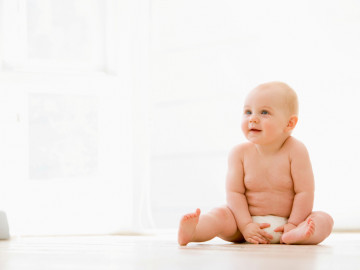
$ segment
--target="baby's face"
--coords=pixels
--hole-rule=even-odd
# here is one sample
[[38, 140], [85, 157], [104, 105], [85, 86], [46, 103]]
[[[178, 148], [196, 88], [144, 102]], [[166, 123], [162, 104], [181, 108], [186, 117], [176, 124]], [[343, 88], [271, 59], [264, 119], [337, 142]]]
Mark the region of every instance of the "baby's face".
[[275, 89], [255, 89], [249, 93], [245, 102], [243, 114], [242, 129], [246, 138], [250, 141], [256, 144], [266, 145], [273, 143], [287, 135], [286, 127], [288, 126], [289, 117], [290, 117], [285, 105], [285, 100], [281, 92]]

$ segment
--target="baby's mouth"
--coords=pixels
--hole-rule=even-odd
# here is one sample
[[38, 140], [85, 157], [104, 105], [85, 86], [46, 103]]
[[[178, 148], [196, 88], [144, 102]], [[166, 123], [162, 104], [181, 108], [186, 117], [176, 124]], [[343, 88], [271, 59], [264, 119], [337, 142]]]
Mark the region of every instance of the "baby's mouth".
[[261, 130], [254, 128], [250, 128], [249, 131], [252, 132], [260, 132]]

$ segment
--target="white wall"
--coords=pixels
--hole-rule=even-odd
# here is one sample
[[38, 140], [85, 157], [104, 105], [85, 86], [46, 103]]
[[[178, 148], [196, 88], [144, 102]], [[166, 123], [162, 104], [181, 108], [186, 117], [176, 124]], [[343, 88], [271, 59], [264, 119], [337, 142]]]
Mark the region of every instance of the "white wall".
[[357, 110], [359, 98], [360, 46], [360, 2], [351, 0], [341, 1], [243, 1], [227, 0], [223, 1], [193, 0], [176, 1], [152, 0], [151, 5], [151, 44], [150, 51], [151, 71], [152, 119], [151, 198], [155, 223], [161, 227], [176, 227], [181, 215], [198, 207], [206, 210], [225, 202], [224, 191], [224, 182], [226, 171], [226, 156], [233, 145], [244, 141], [240, 128], [242, 101], [248, 91], [259, 83], [275, 80], [287, 82], [298, 92], [300, 103], [300, 120], [294, 135], [306, 144], [310, 153], [316, 178], [316, 194], [315, 209], [330, 212], [335, 219], [335, 228], [360, 229], [360, 214], [354, 210], [360, 208], [360, 200], [358, 196], [359, 180], [358, 164], [360, 160], [358, 139], [360, 132]]
[[[154, 225], [158, 228], [175, 228], [181, 215], [198, 207], [205, 211], [225, 202], [224, 185], [227, 155], [233, 146], [244, 141], [240, 128], [242, 102], [247, 92], [259, 83], [272, 80], [284, 80], [298, 91], [300, 102], [300, 120], [294, 135], [305, 143], [310, 151], [316, 178], [316, 195], [315, 208], [327, 211], [334, 216], [337, 229], [360, 229], [360, 214], [352, 210], [360, 207], [357, 194], [359, 174], [356, 167], [360, 160], [358, 139], [360, 131], [357, 118], [360, 52], [360, 5], [358, 1], [270, 1], [140, 0], [79, 1], [66, 3], [80, 6], [90, 2], [88, 9], [79, 8], [92, 31], [88, 40], [95, 51], [85, 50], [90, 56], [73, 61], [58, 54], [50, 61], [26, 59], [26, 9], [21, 8], [26, 1], [0, 1], [1, 20], [0, 51], [1, 142], [0, 161], [0, 208], [8, 212], [15, 233], [100, 233], [148, 228]], [[74, 92], [99, 98], [99, 133], [101, 144], [101, 173], [95, 179], [50, 179], [44, 183], [29, 179], [28, 140], [27, 114], [28, 98], [32, 93], [73, 94]], [[38, 34], [53, 34], [45, 23]], [[101, 218], [89, 227], [94, 213]], [[96, 21], [91, 12], [97, 14], [98, 26], [92, 24]], [[35, 52], [42, 53], [41, 47], [33, 46]], [[51, 3], [35, 0], [31, 3]], [[99, 4], [102, 9], [92, 8]]]

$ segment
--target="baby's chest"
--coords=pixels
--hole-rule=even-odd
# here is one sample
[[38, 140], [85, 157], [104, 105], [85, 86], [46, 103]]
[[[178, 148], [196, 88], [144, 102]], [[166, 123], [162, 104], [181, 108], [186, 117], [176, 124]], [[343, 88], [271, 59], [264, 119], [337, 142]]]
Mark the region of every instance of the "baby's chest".
[[249, 190], [260, 191], [269, 190], [267, 189], [276, 190], [285, 190], [293, 188], [293, 183], [291, 175], [291, 168], [289, 160], [285, 158], [273, 158], [275, 159], [267, 160], [263, 161], [258, 159], [248, 160], [248, 162], [244, 164], [244, 181], [245, 187]]

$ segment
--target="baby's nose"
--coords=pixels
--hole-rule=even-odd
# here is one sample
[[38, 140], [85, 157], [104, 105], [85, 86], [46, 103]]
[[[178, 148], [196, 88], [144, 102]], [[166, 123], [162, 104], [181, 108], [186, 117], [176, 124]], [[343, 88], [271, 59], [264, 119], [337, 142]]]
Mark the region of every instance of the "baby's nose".
[[249, 120], [250, 123], [257, 123], [258, 121], [258, 117], [254, 115], [252, 115]]

